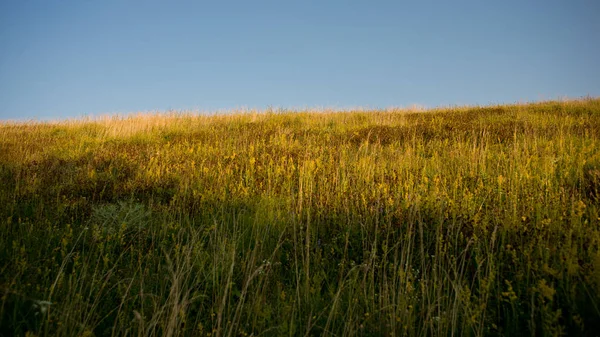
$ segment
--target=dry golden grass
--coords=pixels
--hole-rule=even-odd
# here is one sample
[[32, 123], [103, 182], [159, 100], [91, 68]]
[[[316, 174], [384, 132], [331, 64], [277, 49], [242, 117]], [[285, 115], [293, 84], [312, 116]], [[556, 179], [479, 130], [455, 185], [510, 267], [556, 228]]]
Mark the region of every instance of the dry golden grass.
[[76, 335], [387, 335], [591, 335], [600, 330], [600, 99], [589, 99], [482, 107], [459, 107], [421, 111], [420, 107], [371, 111], [250, 111], [208, 116], [191, 113], [143, 114], [52, 122], [0, 123], [0, 222], [5, 229], [0, 235], [1, 332], [5, 334]]

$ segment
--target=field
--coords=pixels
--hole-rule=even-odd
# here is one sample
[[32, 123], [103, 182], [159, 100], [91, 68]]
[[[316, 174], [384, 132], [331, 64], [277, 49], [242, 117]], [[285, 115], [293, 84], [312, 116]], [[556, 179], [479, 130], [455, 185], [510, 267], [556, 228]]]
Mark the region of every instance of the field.
[[572, 101], [411, 111], [396, 109], [376, 111], [267, 111], [205, 116], [181, 113], [140, 115], [54, 122], [0, 122], [0, 335], [59, 336], [278, 336], [290, 335], [369, 336], [595, 335], [600, 329], [600, 99], [590, 98]]

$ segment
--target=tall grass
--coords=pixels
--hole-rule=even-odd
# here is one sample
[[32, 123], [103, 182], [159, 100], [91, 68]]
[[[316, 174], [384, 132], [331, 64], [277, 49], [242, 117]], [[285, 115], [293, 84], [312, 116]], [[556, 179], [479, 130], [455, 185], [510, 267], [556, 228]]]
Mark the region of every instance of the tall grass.
[[48, 123], [0, 123], [0, 335], [109, 336], [392, 335], [592, 335], [600, 330], [600, 99], [586, 99], [577, 101], [433, 110], [429, 111], [253, 112], [219, 116], [197, 116], [190, 114], [150, 115]]

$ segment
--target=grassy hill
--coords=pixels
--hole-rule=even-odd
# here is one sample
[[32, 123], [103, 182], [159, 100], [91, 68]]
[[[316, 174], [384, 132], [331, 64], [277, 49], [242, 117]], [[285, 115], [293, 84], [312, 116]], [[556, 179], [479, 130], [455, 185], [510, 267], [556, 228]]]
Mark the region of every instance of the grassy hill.
[[403, 335], [594, 335], [600, 328], [600, 98], [577, 101], [432, 110], [428, 111], [284, 112], [242, 113], [223, 116], [147, 115], [49, 123], [0, 123], [0, 335], [26, 334], [61, 336], [150, 335], [154, 336]]

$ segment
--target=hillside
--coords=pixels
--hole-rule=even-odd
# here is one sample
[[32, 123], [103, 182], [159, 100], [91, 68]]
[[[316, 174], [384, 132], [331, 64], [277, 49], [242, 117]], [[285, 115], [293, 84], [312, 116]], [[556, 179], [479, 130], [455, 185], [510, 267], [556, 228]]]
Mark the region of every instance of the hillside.
[[48, 123], [0, 123], [0, 335], [26, 334], [62, 336], [151, 335], [161, 336], [362, 335], [592, 335], [600, 329], [600, 98], [575, 101], [445, 109], [417, 112], [399, 110], [328, 112], [275, 111], [212, 116], [185, 114], [142, 115]]

